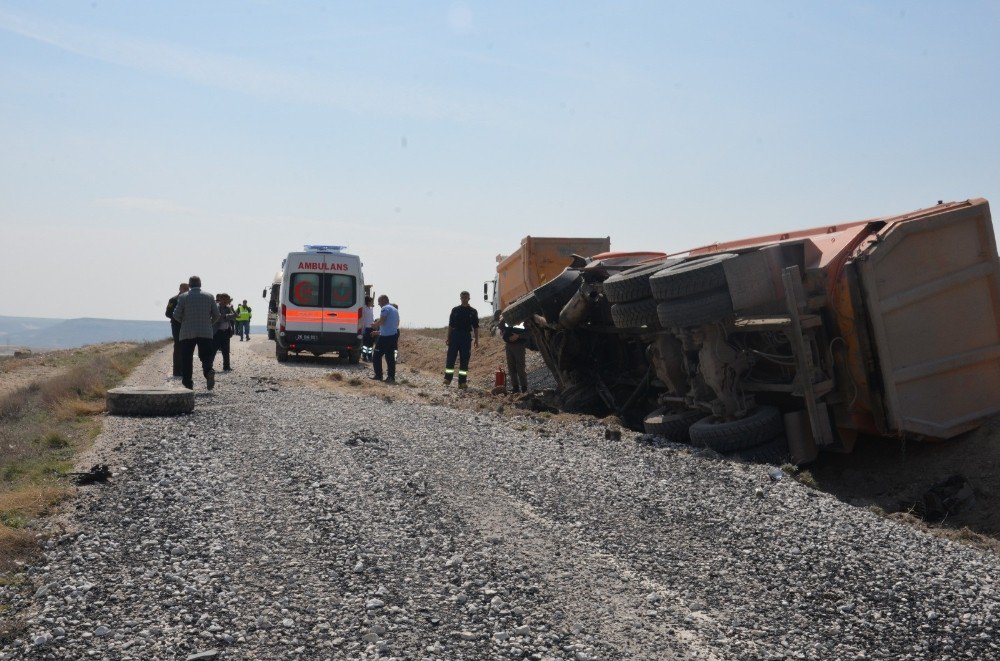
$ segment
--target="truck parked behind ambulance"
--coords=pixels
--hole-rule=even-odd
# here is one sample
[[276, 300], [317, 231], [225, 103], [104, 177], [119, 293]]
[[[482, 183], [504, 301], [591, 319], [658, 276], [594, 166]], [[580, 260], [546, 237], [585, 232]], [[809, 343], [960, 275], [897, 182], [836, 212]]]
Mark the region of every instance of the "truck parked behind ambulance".
[[290, 354], [310, 353], [315, 356], [336, 352], [344, 361], [354, 364], [360, 361], [361, 333], [360, 323], [365, 291], [360, 257], [343, 252], [345, 246], [307, 245], [302, 252], [290, 252], [284, 262], [278, 296], [279, 301], [275, 339], [276, 358], [280, 362], [286, 362]]

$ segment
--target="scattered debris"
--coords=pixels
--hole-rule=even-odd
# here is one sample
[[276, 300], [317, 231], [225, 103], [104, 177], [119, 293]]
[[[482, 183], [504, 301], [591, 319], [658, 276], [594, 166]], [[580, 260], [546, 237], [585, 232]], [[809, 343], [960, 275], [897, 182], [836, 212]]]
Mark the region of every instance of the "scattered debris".
[[96, 483], [106, 483], [111, 476], [112, 478], [112, 473], [107, 464], [96, 464], [90, 468], [88, 472], [70, 472], [65, 475], [73, 477], [77, 485], [84, 486]]
[[913, 511], [926, 521], [939, 522], [970, 507], [975, 504], [975, 495], [971, 483], [963, 475], [955, 474], [929, 488], [912, 507]]

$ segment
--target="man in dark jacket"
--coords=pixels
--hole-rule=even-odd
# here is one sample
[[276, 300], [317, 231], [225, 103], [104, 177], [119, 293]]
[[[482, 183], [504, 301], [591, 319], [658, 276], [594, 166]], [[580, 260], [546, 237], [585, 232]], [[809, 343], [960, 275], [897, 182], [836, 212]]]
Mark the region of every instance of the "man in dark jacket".
[[444, 385], [450, 385], [454, 375], [456, 357], [460, 357], [458, 386], [461, 390], [467, 387], [467, 377], [472, 348], [478, 348], [479, 330], [479, 323], [478, 312], [469, 304], [470, 298], [469, 292], [463, 291], [460, 295], [461, 304], [452, 309], [449, 320], [448, 335], [446, 341], [447, 349]]
[[181, 326], [179, 322], [173, 319], [173, 312], [176, 306], [179, 296], [185, 293], [189, 290], [189, 286], [186, 282], [179, 285], [179, 293], [168, 300], [165, 313], [166, 317], [170, 319], [173, 342], [173, 377], [182, 377], [182, 366], [180, 345], [179, 340], [180, 328]]
[[222, 317], [214, 295], [202, 291], [200, 277], [192, 276], [189, 280], [190, 289], [187, 293], [180, 295], [173, 312], [173, 319], [179, 322], [181, 327], [179, 335], [182, 358], [182, 386], [193, 390], [193, 353], [197, 346], [208, 390], [214, 389], [215, 377], [213, 362], [215, 353], [214, 334], [214, 326]]
[[523, 328], [515, 327], [502, 323], [500, 327], [502, 337], [505, 343], [505, 352], [507, 361], [508, 373], [511, 383], [511, 389], [512, 393], [528, 392], [525, 357], [530, 342], [528, 332]]

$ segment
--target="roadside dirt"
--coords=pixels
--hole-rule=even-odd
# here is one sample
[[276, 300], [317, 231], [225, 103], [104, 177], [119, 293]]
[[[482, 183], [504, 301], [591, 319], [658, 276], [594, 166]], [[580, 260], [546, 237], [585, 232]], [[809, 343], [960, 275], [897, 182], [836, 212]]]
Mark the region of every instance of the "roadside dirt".
[[[995, 419], [991, 424], [949, 441], [930, 443], [904, 442], [874, 437], [860, 438], [853, 453], [848, 455], [826, 454], [808, 468], [820, 489], [858, 507], [876, 507], [891, 515], [949, 536], [1000, 549], [1000, 419]], [[342, 380], [317, 379], [317, 384], [330, 388], [345, 388], [381, 394], [396, 399], [426, 402], [482, 411], [488, 410], [537, 423], [557, 424], [589, 417], [536, 410], [538, 403], [508, 395], [491, 395], [497, 365], [505, 365], [503, 341], [484, 331], [470, 363], [470, 390], [462, 396], [451, 396], [449, 391], [438, 384], [445, 357], [445, 329], [404, 329], [401, 337], [399, 375], [402, 386], [387, 393], [381, 384], [368, 380], [370, 369], [366, 364], [355, 379], [345, 374]], [[929, 488], [955, 475], [966, 477], [974, 492], [974, 498], [963, 510], [940, 521], [925, 523], [913, 515], [913, 506]], [[530, 351], [528, 357], [529, 381], [535, 386], [551, 387], [554, 383], [539, 355]], [[621, 424], [616, 418], [601, 421], [611, 428]]]

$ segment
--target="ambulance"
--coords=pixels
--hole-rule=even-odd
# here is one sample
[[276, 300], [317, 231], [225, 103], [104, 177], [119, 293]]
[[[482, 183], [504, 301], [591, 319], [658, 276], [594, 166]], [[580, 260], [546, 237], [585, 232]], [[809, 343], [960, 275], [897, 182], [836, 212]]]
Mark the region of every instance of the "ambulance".
[[275, 339], [276, 357], [278, 362], [286, 362], [291, 354], [309, 353], [315, 356], [336, 352], [342, 361], [357, 365], [361, 354], [361, 314], [364, 303], [365, 288], [360, 257], [343, 252], [346, 246], [318, 245], [306, 245], [302, 252], [289, 253], [283, 264]]

